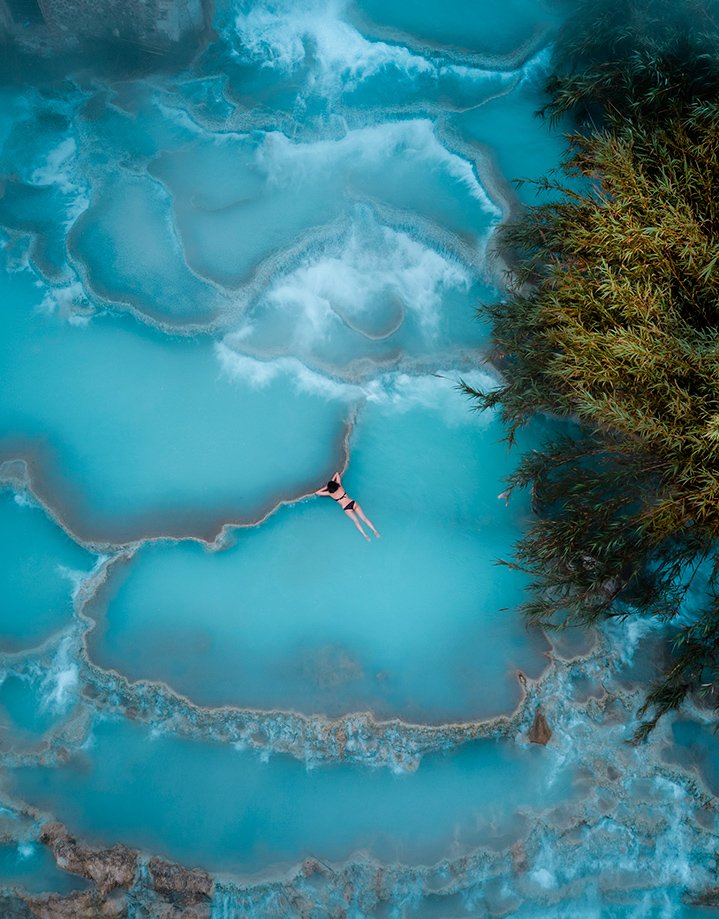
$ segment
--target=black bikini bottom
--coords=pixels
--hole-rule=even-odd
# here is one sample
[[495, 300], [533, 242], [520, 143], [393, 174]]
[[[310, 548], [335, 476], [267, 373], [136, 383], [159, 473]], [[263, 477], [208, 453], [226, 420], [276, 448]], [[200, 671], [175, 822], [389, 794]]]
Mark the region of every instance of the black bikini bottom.
[[355, 506], [355, 502], [354, 500], [350, 500], [350, 502], [342, 509], [345, 511], [351, 511], [353, 510]]

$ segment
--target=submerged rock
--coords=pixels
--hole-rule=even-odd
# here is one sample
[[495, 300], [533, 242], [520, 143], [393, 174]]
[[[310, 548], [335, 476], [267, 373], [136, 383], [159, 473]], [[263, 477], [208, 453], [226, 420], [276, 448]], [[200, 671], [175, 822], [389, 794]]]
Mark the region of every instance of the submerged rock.
[[213, 880], [208, 873], [200, 869], [190, 869], [166, 861], [157, 857], [153, 857], [149, 860], [148, 867], [154, 890], [159, 894], [167, 897], [174, 902], [180, 902], [184, 904], [191, 904], [202, 900], [211, 898], [213, 890]]
[[[55, 894], [34, 897], [26, 895], [21, 897], [0, 899], [0, 915], [5, 919], [124, 919], [128, 914], [128, 898], [124, 892], [117, 891], [106, 898], [97, 893], [83, 892], [64, 896]], [[210, 903], [193, 906], [170, 903], [146, 893], [139, 898], [132, 896], [133, 915], [139, 919], [210, 919]]]
[[513, 874], [518, 875], [525, 874], [529, 868], [529, 863], [527, 853], [523, 842], [519, 839], [510, 849]]
[[[114, 919], [127, 915], [127, 890], [131, 893], [137, 916], [158, 919], [210, 919], [210, 903], [214, 890], [214, 880], [205, 870], [184, 867], [154, 856], [148, 860], [146, 873], [141, 866], [139, 852], [119, 843], [106, 849], [94, 848], [77, 841], [60, 822], [50, 822], [41, 829], [40, 841], [49, 847], [60, 869], [85, 877], [95, 883], [97, 891], [76, 892], [66, 896], [55, 894], [40, 896], [23, 895], [17, 904], [0, 912], [3, 918], [17, 915], [18, 919]], [[137, 903], [138, 893], [147, 904]]]
[[44, 826], [39, 839], [50, 848], [59, 868], [85, 877], [95, 882], [100, 893], [104, 895], [117, 887], [128, 888], [133, 884], [137, 868], [138, 854], [121, 844], [105, 849], [95, 849], [78, 842], [70, 835], [61, 823], [49, 823]]
[[146, 898], [142, 900], [133, 900], [133, 916], [137, 919], [211, 919], [212, 914], [210, 902], [193, 906], [169, 903], [158, 898]]
[[[91, 49], [93, 41], [116, 47], [131, 46], [158, 55], [180, 46], [197, 47], [209, 29], [212, 13], [210, 0], [102, 0], [98, 3], [89, 4], [80, 0], [43, 0], [39, 3], [10, 3], [0, 0], [0, 33], [9, 36], [24, 47], [46, 55], [81, 46]], [[106, 45], [100, 44], [97, 55], [107, 50]]]
[[687, 901], [693, 906], [714, 909], [719, 909], [719, 887], [715, 887], [706, 891], [700, 895]]
[[[25, 901], [29, 909], [29, 914], [36, 919], [119, 919], [127, 914], [127, 901], [125, 895], [102, 896], [96, 893], [86, 892], [80, 892], [65, 896], [54, 894], [37, 897], [26, 897]], [[26, 915], [18, 912], [18, 917]]]
[[542, 711], [538, 710], [528, 733], [528, 738], [530, 742], [543, 745], [546, 745], [552, 737], [552, 732]]
[[0, 899], [0, 915], [7, 919], [35, 919], [34, 915], [30, 909], [19, 896], [2, 896]]

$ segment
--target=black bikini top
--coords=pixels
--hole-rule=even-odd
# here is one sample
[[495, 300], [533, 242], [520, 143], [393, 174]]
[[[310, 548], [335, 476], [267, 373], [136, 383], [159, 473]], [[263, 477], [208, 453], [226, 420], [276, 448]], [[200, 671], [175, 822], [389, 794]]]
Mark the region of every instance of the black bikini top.
[[343, 488], [342, 494], [338, 495], [335, 493], [330, 492], [330, 497], [339, 502], [346, 498], [347, 500], [347, 504], [343, 506], [343, 510], [347, 509], [350, 505], [354, 505], [354, 500], [349, 498], [345, 490]]

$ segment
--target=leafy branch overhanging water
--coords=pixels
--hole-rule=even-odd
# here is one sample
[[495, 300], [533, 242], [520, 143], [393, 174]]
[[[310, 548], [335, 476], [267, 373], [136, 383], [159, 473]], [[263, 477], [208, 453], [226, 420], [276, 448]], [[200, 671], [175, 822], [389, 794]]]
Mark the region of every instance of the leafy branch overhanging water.
[[[493, 320], [494, 361], [502, 367], [506, 383], [485, 395], [465, 386], [480, 408], [497, 407], [509, 428], [508, 439], [537, 412], [564, 418], [563, 435], [524, 455], [508, 486], [531, 487], [536, 520], [516, 548], [515, 564], [531, 574], [528, 620], [555, 628], [638, 612], [661, 617], [674, 625], [674, 639], [661, 679], [649, 689], [637, 738], [645, 737], [662, 714], [678, 706], [690, 692], [700, 691], [719, 707], [719, 196], [719, 74], [719, 6], [710, 0], [611, 2], [600, 5], [582, 2], [558, 39], [546, 113], [555, 118], [571, 113], [578, 122], [564, 169], [570, 182], [560, 183], [561, 200], [528, 208], [520, 221], [503, 229], [503, 242], [515, 258], [507, 299], [479, 310]], [[686, 594], [702, 581], [700, 606], [687, 613]]]

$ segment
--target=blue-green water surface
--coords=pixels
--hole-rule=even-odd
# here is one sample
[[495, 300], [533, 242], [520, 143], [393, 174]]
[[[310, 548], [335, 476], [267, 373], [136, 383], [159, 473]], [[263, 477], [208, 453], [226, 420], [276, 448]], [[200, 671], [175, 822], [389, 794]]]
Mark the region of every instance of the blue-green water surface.
[[[542, 0], [415, 2], [404, 0], [217, 0], [209, 40], [190, 62], [124, 73], [119, 50], [111, 80], [90, 63], [55, 80], [31, 69], [0, 90], [0, 676], [0, 888], [65, 894], [85, 883], [59, 870], [38, 838], [49, 819], [92, 846], [126, 845], [213, 873], [215, 885], [203, 909], [214, 919], [299, 916], [414, 917], [496, 916], [637, 919], [704, 916], [691, 901], [716, 885], [717, 747], [702, 713], [688, 710], [639, 748], [630, 744], [641, 691], [635, 675], [653, 670], [658, 626], [630, 620], [572, 643], [529, 629], [519, 611], [527, 577], [507, 562], [533, 515], [531, 495], [503, 492], [516, 460], [495, 413], [473, 414], [459, 381], [486, 392], [502, 379], [485, 361], [492, 342], [473, 308], [500, 296], [505, 271], [495, 232], [535, 194], [511, 181], [556, 169], [566, 149], [562, 132], [537, 120], [561, 8]], [[365, 539], [334, 501], [313, 494], [335, 471], [382, 536]], [[130, 917], [160, 915], [142, 868], [129, 891]], [[519, 434], [520, 449], [529, 450], [559, 426], [547, 418]], [[552, 736], [536, 737], [540, 709]]]

